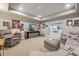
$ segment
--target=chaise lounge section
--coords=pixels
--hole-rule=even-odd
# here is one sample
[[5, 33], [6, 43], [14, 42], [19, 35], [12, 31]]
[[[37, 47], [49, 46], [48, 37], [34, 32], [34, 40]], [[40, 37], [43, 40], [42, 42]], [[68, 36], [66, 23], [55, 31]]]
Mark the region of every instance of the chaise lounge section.
[[44, 47], [51, 51], [55, 51], [59, 49], [60, 45], [60, 40], [54, 39], [52, 40], [44, 40]]

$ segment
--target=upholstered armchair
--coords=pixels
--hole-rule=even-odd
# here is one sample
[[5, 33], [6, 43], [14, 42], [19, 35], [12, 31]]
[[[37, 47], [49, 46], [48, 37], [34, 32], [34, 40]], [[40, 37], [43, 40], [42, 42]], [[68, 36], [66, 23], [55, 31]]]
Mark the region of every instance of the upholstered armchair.
[[4, 46], [11, 47], [15, 45], [20, 42], [21, 38], [20, 33], [14, 34], [13, 35], [10, 31], [6, 30], [0, 30], [0, 36], [2, 36], [6, 38], [5, 41], [5, 42]]

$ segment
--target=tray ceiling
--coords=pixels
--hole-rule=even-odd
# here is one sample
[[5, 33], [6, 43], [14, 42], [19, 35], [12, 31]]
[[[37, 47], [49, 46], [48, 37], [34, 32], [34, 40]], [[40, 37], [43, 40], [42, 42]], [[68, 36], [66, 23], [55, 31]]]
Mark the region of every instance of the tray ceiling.
[[74, 8], [75, 4], [71, 3], [70, 4], [68, 3], [11, 3], [10, 6], [11, 9], [19, 11], [25, 14], [31, 16], [29, 17], [34, 17], [41, 18], [39, 19], [47, 18], [56, 14], [66, 11], [70, 10]]

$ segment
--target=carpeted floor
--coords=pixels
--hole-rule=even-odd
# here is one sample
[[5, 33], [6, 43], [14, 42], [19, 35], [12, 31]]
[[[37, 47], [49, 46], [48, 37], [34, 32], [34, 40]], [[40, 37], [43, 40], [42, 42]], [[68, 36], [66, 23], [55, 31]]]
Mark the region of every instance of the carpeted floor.
[[4, 55], [7, 56], [28, 56], [30, 52], [31, 54], [31, 51], [35, 51], [48, 52], [48, 50], [44, 48], [44, 39], [46, 38], [42, 37], [34, 37], [36, 38], [31, 38], [27, 40], [28, 39], [21, 40], [20, 43], [13, 47], [6, 49], [5, 48]]

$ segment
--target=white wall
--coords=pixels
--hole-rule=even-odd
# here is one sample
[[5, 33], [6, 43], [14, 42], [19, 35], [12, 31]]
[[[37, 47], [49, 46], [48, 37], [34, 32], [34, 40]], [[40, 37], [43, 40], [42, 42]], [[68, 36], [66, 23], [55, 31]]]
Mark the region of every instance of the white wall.
[[[79, 27], [67, 26], [66, 23], [67, 25], [66, 20], [72, 20], [70, 19], [75, 20], [79, 20], [79, 17], [76, 18], [73, 18], [67, 19], [56, 21], [49, 22], [45, 22], [45, 24], [48, 24], [48, 27], [44, 29], [42, 29], [43, 32], [46, 36], [47, 34], [47, 33], [53, 36], [54, 39], [59, 39], [61, 34], [61, 32], [66, 32], [79, 30]], [[51, 24], [56, 23], [60, 23], [61, 22], [62, 23], [61, 27], [62, 25], [62, 29], [61, 30], [63, 31], [56, 33], [54, 33], [52, 29]]]
[[0, 11], [8, 11], [9, 5], [9, 3], [0, 3]]
[[[3, 30], [7, 30], [7, 26], [3, 26], [3, 21], [4, 21], [7, 22], [5, 21], [10, 22], [10, 27], [12, 27], [12, 20], [8, 20], [1, 18], [0, 19], [0, 30], [3, 29]], [[26, 29], [25, 26], [24, 29]], [[24, 24], [26, 24], [25, 22]], [[21, 23], [22, 23], [22, 22], [21, 21]]]
[[30, 19], [29, 19], [26, 17], [21, 16], [13, 14], [5, 13], [7, 12], [1, 12], [0, 10], [0, 29], [2, 29], [6, 30], [7, 28], [8, 27], [3, 26], [3, 21], [6, 21], [11, 22], [10, 26], [11, 24], [11, 28], [12, 26], [12, 20], [20, 20], [22, 24], [23, 22], [25, 25], [24, 24], [24, 29], [27, 30], [29, 23], [33, 23], [38, 24], [40, 23], [34, 20]]
[[12, 22], [9, 20], [4, 19], [0, 18], [0, 30], [7, 30], [7, 27], [5, 26], [3, 26], [3, 21], [7, 21], [10, 22], [10, 26], [12, 26]]
[[[8, 19], [7, 21], [5, 18], [0, 18], [0, 30], [7, 30], [7, 26], [3, 26], [3, 21], [11, 22], [10, 23], [10, 27], [12, 27], [12, 20]], [[24, 30], [27, 31], [28, 31], [30, 22], [23, 22], [21, 21], [19, 22], [24, 24]], [[14, 33], [17, 31], [20, 32], [20, 29], [16, 29], [13, 28], [11, 29], [13, 34]], [[16, 18], [15, 20], [17, 20]], [[36, 22], [35, 24], [37, 24]]]

